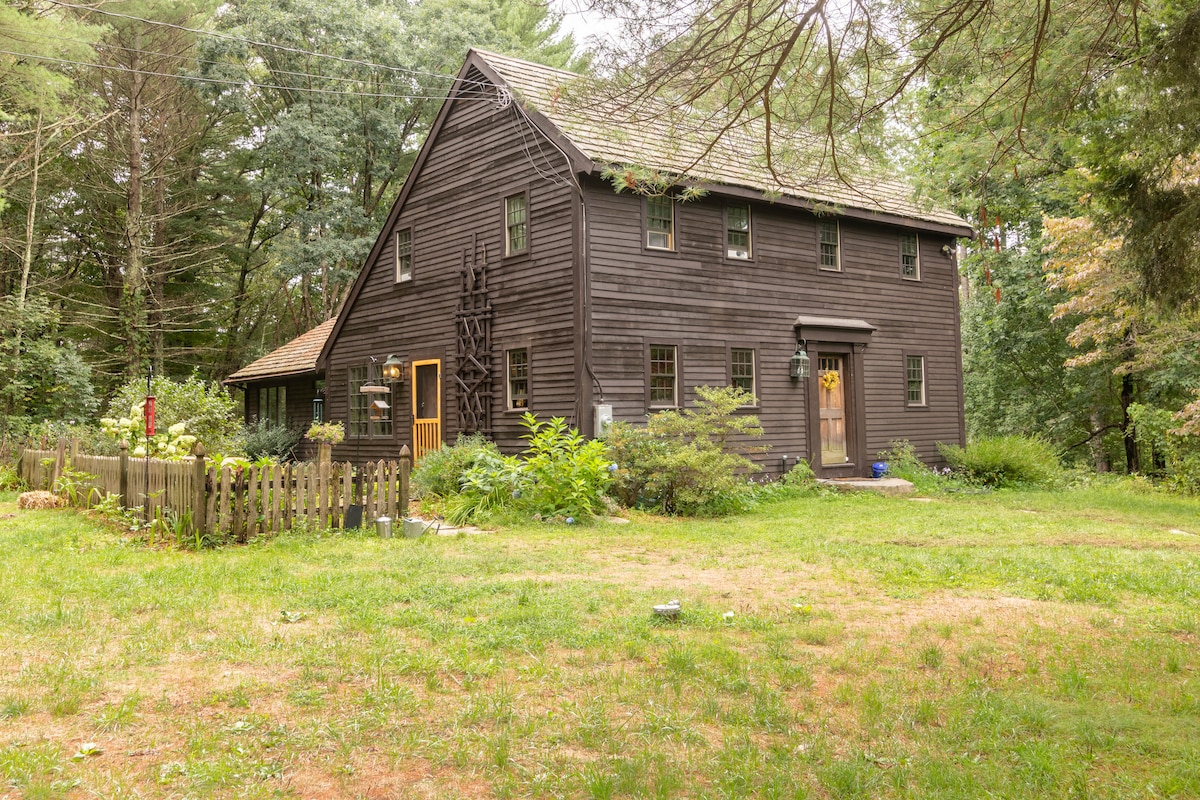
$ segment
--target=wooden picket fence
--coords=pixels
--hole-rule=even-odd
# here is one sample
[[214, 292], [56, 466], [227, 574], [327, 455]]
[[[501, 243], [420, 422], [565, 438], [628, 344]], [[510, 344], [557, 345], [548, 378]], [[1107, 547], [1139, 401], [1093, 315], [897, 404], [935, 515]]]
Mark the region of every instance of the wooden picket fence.
[[167, 528], [188, 536], [199, 535], [227, 541], [245, 542], [256, 536], [277, 534], [301, 524], [323, 528], [345, 528], [355, 515], [354, 507], [361, 506], [361, 524], [371, 524], [384, 515], [396, 520], [407, 514], [411, 457], [407, 447], [402, 448], [399, 460], [368, 462], [357, 470], [350, 462], [331, 462], [327, 457], [311, 462], [243, 468], [217, 465], [205, 458], [202, 449], [196, 457], [178, 461], [130, 457], [124, 449], [119, 457], [85, 455], [63, 441], [56, 450], [24, 449], [19, 462], [21, 476], [29, 486], [53, 491], [84, 507], [94, 506], [108, 496], [118, 495], [123, 507], [141, 509], [144, 520], [160, 520]]

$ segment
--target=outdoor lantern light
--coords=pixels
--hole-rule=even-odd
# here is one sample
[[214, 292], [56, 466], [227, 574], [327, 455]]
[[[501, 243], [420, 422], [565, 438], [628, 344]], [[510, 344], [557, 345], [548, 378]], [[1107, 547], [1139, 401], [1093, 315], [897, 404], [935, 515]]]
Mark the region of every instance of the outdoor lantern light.
[[806, 351], [806, 342], [798, 342], [796, 350], [790, 360], [790, 376], [794, 379], [805, 378], [809, 377], [810, 369], [810, 359]]
[[393, 382], [401, 380], [403, 370], [403, 362], [396, 354], [390, 354], [382, 366], [382, 375], [385, 380]]
[[312, 400], [312, 406], [313, 422], [322, 423], [324, 415], [323, 411], [324, 407], [324, 397], [318, 396]]

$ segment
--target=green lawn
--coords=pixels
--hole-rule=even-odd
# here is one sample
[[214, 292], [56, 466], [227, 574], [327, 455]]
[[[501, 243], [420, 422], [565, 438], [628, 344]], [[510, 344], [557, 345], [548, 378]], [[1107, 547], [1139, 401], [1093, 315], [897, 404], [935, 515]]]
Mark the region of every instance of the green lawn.
[[[696, 522], [635, 518], [630, 524], [510, 529], [480, 535], [404, 540], [303, 536], [203, 553], [145, 548], [69, 512], [18, 512], [13, 494], [0, 497], [0, 797], [210, 797], [1141, 798], [1200, 796], [1200, 501], [1111, 489], [1064, 493], [1006, 493], [913, 499], [828, 495], [779, 503], [742, 518]], [[649, 606], [675, 597], [684, 603], [681, 623], [659, 622]]]

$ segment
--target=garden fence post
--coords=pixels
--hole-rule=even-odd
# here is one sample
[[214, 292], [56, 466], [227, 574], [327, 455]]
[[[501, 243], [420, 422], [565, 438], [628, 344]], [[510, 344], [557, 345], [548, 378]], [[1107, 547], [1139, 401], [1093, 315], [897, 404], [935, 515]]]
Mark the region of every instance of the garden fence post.
[[410, 491], [410, 477], [412, 461], [411, 452], [407, 444], [400, 449], [400, 473], [398, 507], [398, 516], [402, 518], [407, 516]]
[[69, 462], [73, 465], [77, 462], [79, 454], [79, 439], [72, 437], [70, 441], [70, 451]]
[[121, 507], [128, 508], [129, 475], [129, 446], [127, 441], [122, 441], [120, 445], [119, 468], [119, 492]]
[[55, 484], [62, 475], [66, 464], [67, 456], [67, 440], [60, 437], [58, 441], [57, 453], [55, 461], [53, 474], [48, 488], [52, 491]]
[[195, 459], [192, 478], [193, 484], [192, 488], [193, 524], [195, 530], [199, 535], [203, 536], [207, 530], [207, 464], [205, 456], [205, 449], [202, 444], [197, 443], [195, 449]]

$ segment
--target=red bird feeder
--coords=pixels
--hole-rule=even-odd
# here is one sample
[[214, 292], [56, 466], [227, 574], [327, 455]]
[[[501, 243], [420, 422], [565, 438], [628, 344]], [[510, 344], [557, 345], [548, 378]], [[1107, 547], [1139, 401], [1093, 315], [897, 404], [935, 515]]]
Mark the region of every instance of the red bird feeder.
[[155, 418], [156, 400], [155, 396], [149, 395], [145, 398], [144, 410], [146, 435], [148, 438], [155, 436]]

